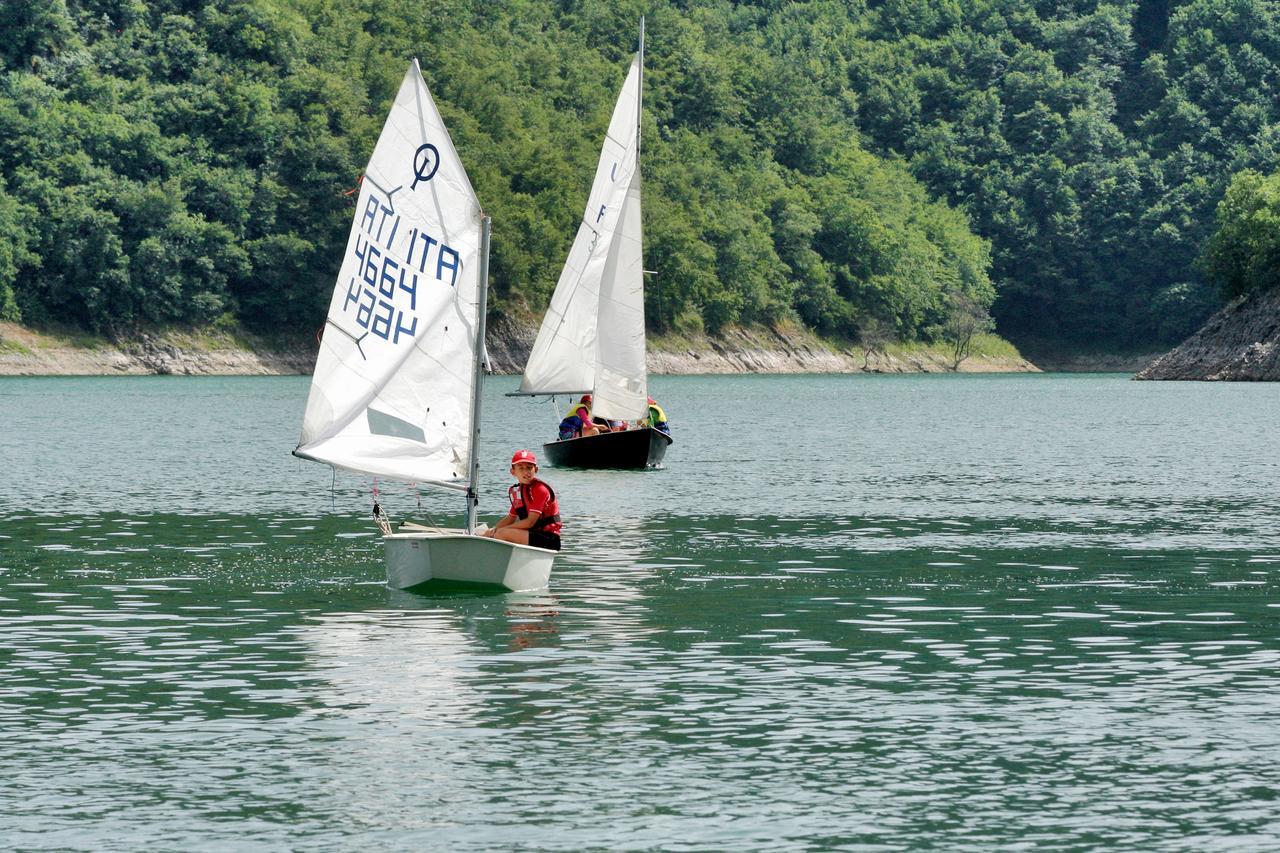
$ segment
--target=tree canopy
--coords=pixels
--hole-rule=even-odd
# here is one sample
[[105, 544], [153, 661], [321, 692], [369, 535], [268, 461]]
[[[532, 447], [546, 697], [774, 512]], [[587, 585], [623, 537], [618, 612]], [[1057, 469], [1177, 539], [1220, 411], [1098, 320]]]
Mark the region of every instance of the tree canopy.
[[1273, 173], [1280, 157], [1280, 20], [1269, 0], [1077, 0], [1028, 4], [1005, 0], [931, 0], [641, 3], [634, 0], [445, 0], [427, 5], [407, 0], [0, 0], [0, 317], [123, 333], [147, 324], [202, 323], [228, 316], [256, 329], [304, 333], [320, 324], [349, 226], [354, 189], [408, 59], [416, 55], [493, 226], [494, 311], [539, 313], [545, 305], [575, 229], [641, 14], [647, 15], [644, 139], [647, 317], [654, 329], [718, 329], [729, 324], [797, 319], [828, 335], [890, 330], [902, 339], [939, 339], [956, 304], [994, 313], [1002, 333], [1072, 341], [1163, 342], [1190, 332], [1216, 303], [1210, 276], [1197, 265], [1231, 175], [1246, 169]]
[[1200, 265], [1210, 280], [1218, 284], [1226, 298], [1233, 298], [1250, 293], [1271, 290], [1280, 286], [1280, 174], [1265, 177], [1249, 170], [1235, 176], [1217, 210], [1216, 229], [1207, 244]]

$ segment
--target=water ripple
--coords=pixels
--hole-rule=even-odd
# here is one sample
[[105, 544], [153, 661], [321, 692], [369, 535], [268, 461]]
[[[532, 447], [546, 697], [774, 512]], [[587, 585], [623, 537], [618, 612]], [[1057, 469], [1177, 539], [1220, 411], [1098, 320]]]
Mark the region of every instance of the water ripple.
[[[557, 470], [552, 478], [568, 509], [569, 533], [550, 590], [532, 594], [405, 593], [385, 590], [365, 485], [286, 460], [306, 384], [290, 381], [24, 382], [18, 436], [39, 436], [103, 462], [92, 469], [0, 446], [10, 477], [0, 482], [0, 718], [7, 737], [0, 768], [7, 782], [6, 842], [17, 849], [257, 848], [824, 849], [1269, 849], [1280, 845], [1280, 607], [1273, 585], [1277, 541], [1275, 403], [1255, 389], [1193, 388], [1180, 396], [1107, 378], [864, 381], [803, 378], [672, 382], [669, 411], [712, 412], [731, 403], [760, 413], [759, 436], [711, 420], [680, 435], [667, 470], [614, 475]], [[180, 390], [187, 423], [209, 421], [208, 454], [192, 460], [187, 430], [153, 429], [155, 452], [141, 459], [125, 438], [165, 422]], [[817, 441], [750, 444], [784, 432], [794, 410], [828, 412], [844, 428]], [[492, 398], [491, 449], [527, 442], [526, 404]], [[455, 519], [458, 502], [384, 484], [392, 512]], [[1231, 443], [1205, 436], [1206, 413], [1244, 410], [1267, 416], [1233, 423]], [[502, 471], [487, 469], [483, 507], [501, 506]], [[89, 429], [111, 412], [120, 432]]]

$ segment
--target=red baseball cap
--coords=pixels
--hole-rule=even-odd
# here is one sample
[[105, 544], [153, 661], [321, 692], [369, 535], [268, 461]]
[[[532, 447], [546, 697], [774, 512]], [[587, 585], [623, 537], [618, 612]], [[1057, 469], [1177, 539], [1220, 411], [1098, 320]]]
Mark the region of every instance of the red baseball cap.
[[590, 404], [593, 399], [591, 394], [585, 394], [581, 396], [580, 402]]
[[511, 462], [512, 467], [518, 463], [528, 463], [537, 466], [537, 461], [535, 456], [530, 450], [518, 450], [513, 455]]

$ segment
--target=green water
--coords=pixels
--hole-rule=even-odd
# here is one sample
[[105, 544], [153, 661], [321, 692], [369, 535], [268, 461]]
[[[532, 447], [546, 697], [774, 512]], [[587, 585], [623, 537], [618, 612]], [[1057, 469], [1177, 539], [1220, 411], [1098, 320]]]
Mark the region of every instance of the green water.
[[[369, 512], [371, 483], [291, 458], [308, 384], [302, 378], [0, 378], [0, 845], [18, 849], [1091, 849], [1274, 849], [1280, 846], [1280, 442], [1278, 386], [1132, 382], [1121, 376], [657, 377], [653, 384], [676, 429], [664, 471], [615, 473], [543, 470], [560, 494], [567, 541], [548, 590], [533, 594], [416, 594], [387, 590]], [[559, 416], [548, 403], [501, 396], [516, 383], [500, 376], [487, 386], [482, 517], [502, 513], [510, 450], [549, 439]], [[379, 483], [392, 517], [458, 521], [461, 498]]]

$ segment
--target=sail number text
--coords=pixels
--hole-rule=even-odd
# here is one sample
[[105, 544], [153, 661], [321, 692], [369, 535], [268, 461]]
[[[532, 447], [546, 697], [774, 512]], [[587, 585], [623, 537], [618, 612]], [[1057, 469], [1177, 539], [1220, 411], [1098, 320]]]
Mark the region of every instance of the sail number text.
[[401, 220], [399, 214], [375, 197], [370, 197], [362, 214], [353, 252], [357, 265], [350, 279], [343, 305], [343, 312], [354, 310], [356, 324], [378, 337], [397, 345], [402, 335], [413, 338], [418, 328], [417, 303], [420, 283], [432, 279], [454, 287], [462, 265], [457, 251], [416, 227], [412, 228], [397, 241]]

